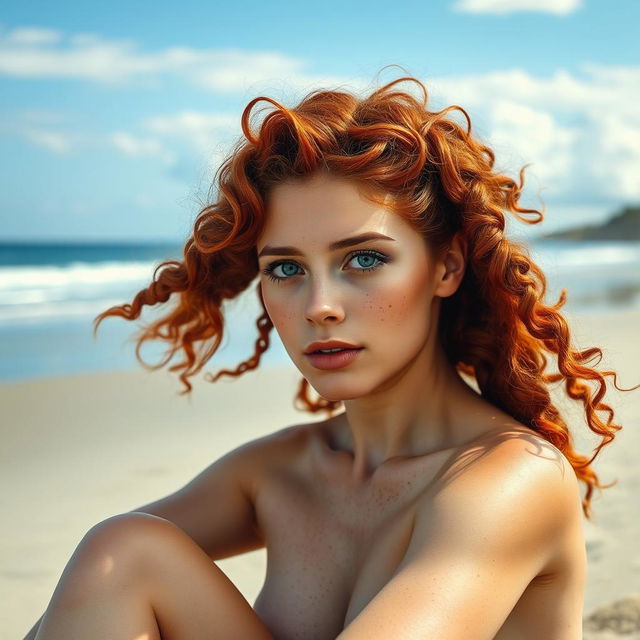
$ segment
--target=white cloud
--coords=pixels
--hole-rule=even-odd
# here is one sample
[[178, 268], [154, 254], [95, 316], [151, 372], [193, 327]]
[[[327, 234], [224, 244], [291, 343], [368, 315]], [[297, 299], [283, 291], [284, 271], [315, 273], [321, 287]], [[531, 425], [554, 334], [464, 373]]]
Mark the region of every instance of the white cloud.
[[157, 71], [158, 65], [157, 57], [135, 53], [135, 44], [130, 41], [108, 41], [96, 36], [77, 36], [72, 39], [70, 46], [60, 41], [39, 41], [20, 43], [15, 42], [16, 30], [5, 36], [0, 34], [0, 73], [11, 76], [71, 78], [107, 82], [119, 82], [143, 73]]
[[[521, 69], [491, 72], [472, 75], [458, 75], [427, 80], [427, 86], [431, 85], [433, 98], [440, 99], [440, 93], [447, 100], [465, 107], [481, 106], [489, 104], [496, 99], [500, 98], [556, 110], [581, 110], [589, 102], [600, 101], [610, 104], [610, 96], [602, 89], [603, 81], [596, 76], [582, 80], [563, 69], [557, 69], [550, 78], [536, 77]], [[627, 82], [619, 82], [618, 89], [623, 92], [627, 86]]]
[[0, 34], [0, 74], [31, 78], [44, 77], [73, 79], [112, 84], [144, 80], [153, 82], [163, 75], [172, 75], [208, 90], [223, 93], [243, 92], [250, 88], [254, 92], [261, 85], [268, 87], [286, 77], [288, 85], [303, 88], [337, 84], [345, 79], [340, 77], [305, 73], [303, 69], [305, 61], [277, 52], [267, 51], [257, 52], [234, 49], [197, 49], [185, 47], [172, 47], [153, 52], [142, 52], [134, 40], [109, 40], [96, 34], [82, 33], [63, 38], [61, 34], [52, 30], [22, 28]]
[[181, 179], [193, 179], [199, 172], [201, 180], [210, 175], [223, 161], [233, 142], [241, 136], [240, 120], [237, 114], [233, 115], [225, 113], [205, 112], [189, 110], [173, 114], [150, 117], [142, 125], [145, 130], [162, 139], [166, 147], [171, 149], [174, 154], [172, 175]]
[[232, 134], [240, 134], [239, 116], [220, 113], [209, 113], [190, 110], [166, 116], [157, 116], [147, 119], [144, 124], [145, 128], [156, 134], [184, 141], [192, 148], [202, 153], [210, 153], [214, 144], [222, 140], [229, 140]]
[[504, 15], [511, 13], [524, 11], [549, 13], [559, 15], [566, 15], [574, 12], [582, 7], [582, 0], [460, 0], [452, 7], [454, 11], [467, 13]]
[[572, 147], [578, 134], [576, 127], [562, 127], [550, 113], [535, 109], [523, 104], [515, 103], [504, 100], [497, 100], [492, 106], [490, 117], [490, 128], [488, 137], [492, 146], [496, 152], [506, 151], [507, 157], [517, 153], [517, 159], [512, 156], [506, 164], [512, 169], [516, 165], [520, 166], [526, 163], [532, 163], [526, 172], [527, 177], [535, 176], [538, 182], [553, 193], [563, 190], [571, 176], [572, 162]]
[[31, 27], [22, 27], [15, 29], [6, 36], [6, 42], [13, 45], [22, 46], [50, 44], [58, 42], [63, 38], [59, 31], [47, 28]]
[[[565, 198], [640, 198], [640, 114], [636, 106], [640, 101], [640, 66], [586, 63], [576, 72], [558, 68], [550, 76], [535, 76], [519, 68], [478, 74], [423, 78], [431, 97], [431, 110], [451, 104], [461, 104], [471, 115], [475, 133], [497, 150], [497, 164], [516, 172], [524, 163], [532, 163], [526, 175], [533, 177], [548, 194]], [[65, 36], [56, 31], [31, 27], [0, 33], [0, 73], [28, 77], [61, 77], [93, 82], [156, 81], [168, 75], [218, 93], [237, 93], [243, 96], [269, 95], [287, 104], [296, 103], [306, 91], [320, 87], [343, 87], [357, 91], [374, 88], [367, 79], [306, 74], [304, 60], [273, 51], [251, 52], [238, 49], [199, 49], [173, 46], [153, 52], [142, 51], [134, 41], [113, 41], [88, 32]], [[186, 159], [215, 164], [229, 151], [232, 140], [240, 135], [240, 113], [189, 111], [148, 117], [137, 131], [118, 131], [106, 137], [106, 143], [126, 155], [149, 158], [158, 157], [173, 169], [183, 165], [187, 176], [193, 168]], [[32, 111], [12, 130], [54, 153], [76, 150], [81, 146], [105, 146], [105, 136], [57, 131], [74, 119], [55, 121], [56, 114]], [[458, 5], [522, 10], [529, 2], [466, 0]], [[580, 3], [554, 0], [553, 7], [576, 10]], [[541, 0], [535, 3], [540, 10], [547, 10], [551, 3]], [[3, 131], [11, 130], [9, 122], [0, 125]]]
[[175, 159], [175, 154], [168, 150], [160, 140], [152, 138], [145, 138], [137, 137], [125, 132], [115, 132], [110, 138], [113, 146], [125, 155], [136, 157], [154, 157], [158, 158], [167, 165], [171, 165]]
[[117, 132], [112, 135], [112, 141], [115, 147], [127, 155], [147, 155], [160, 152], [162, 148], [161, 144], [158, 140], [136, 138], [124, 132]]
[[62, 133], [32, 128], [25, 128], [22, 132], [27, 139], [37, 146], [41, 147], [58, 154], [65, 153], [71, 150], [72, 146], [72, 141], [70, 137]]
[[586, 194], [593, 194], [594, 198], [640, 199], [640, 147], [638, 140], [640, 129], [640, 114], [636, 107], [640, 100], [640, 67], [584, 64], [582, 74], [572, 74], [561, 68], [549, 77], [537, 77], [518, 69], [482, 74], [424, 79], [432, 99], [431, 109], [437, 109], [449, 104], [459, 104], [469, 113], [476, 133], [491, 146], [496, 146], [497, 164], [507, 165], [514, 171], [525, 163], [533, 163], [525, 175], [536, 176], [550, 194], [584, 199]]
[[[634, 107], [640, 100], [640, 67], [608, 67], [590, 64], [584, 66], [582, 74], [573, 74], [561, 69], [548, 77], [537, 77], [519, 69], [468, 76], [454, 76], [423, 79], [431, 95], [430, 109], [434, 110], [450, 104], [459, 104], [467, 110], [473, 122], [473, 133], [496, 151], [496, 169], [516, 177], [520, 167], [527, 163], [525, 192], [548, 197], [579, 201], [611, 199], [638, 199], [640, 195], [640, 115]], [[179, 149], [184, 161], [195, 152], [200, 161], [207, 159], [212, 167], [218, 165], [241, 133], [239, 113], [210, 113], [192, 110], [172, 114], [152, 117], [143, 122], [143, 129], [155, 139], [162, 139], [165, 148]], [[267, 93], [278, 99], [279, 91], [272, 90]]]
[[[286, 86], [306, 90], [316, 89], [321, 86], [334, 86], [345, 82], [345, 77], [304, 73], [305, 61], [275, 52], [245, 52], [241, 50], [216, 51], [215, 65], [206, 60], [192, 77], [194, 82], [206, 89], [224, 93], [242, 91], [260, 92], [260, 87], [272, 88], [286, 80]], [[349, 86], [357, 88], [364, 86], [359, 79], [354, 79]]]
[[590, 178], [590, 188], [603, 195], [618, 199], [636, 200], [640, 199], [640, 119], [636, 117], [635, 123], [617, 113], [604, 113], [592, 118], [585, 133], [591, 142], [587, 158], [576, 149], [576, 160]]

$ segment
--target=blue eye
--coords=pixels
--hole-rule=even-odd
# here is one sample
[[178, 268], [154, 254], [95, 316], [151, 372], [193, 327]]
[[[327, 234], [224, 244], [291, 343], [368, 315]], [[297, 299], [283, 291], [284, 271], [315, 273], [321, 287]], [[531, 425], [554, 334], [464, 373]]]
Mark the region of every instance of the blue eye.
[[[358, 266], [353, 269], [358, 272], [366, 272], [375, 270], [384, 264], [388, 261], [388, 256], [376, 251], [370, 250], [361, 250], [351, 254], [349, 258], [348, 263], [356, 260]], [[294, 261], [282, 260], [269, 264], [262, 272], [268, 276], [270, 280], [278, 282], [290, 279], [290, 277], [300, 274], [295, 270], [302, 269]], [[282, 275], [275, 272], [280, 267]]]

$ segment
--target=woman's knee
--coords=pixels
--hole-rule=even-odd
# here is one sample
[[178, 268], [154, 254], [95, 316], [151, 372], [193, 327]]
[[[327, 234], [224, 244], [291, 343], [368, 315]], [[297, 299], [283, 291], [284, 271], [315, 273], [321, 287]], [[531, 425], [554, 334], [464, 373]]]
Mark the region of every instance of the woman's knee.
[[130, 584], [132, 580], [144, 580], [147, 576], [150, 558], [157, 557], [161, 545], [170, 545], [173, 538], [181, 533], [176, 526], [164, 519], [148, 514], [134, 512], [113, 516], [95, 525], [87, 532], [77, 548], [66, 570], [72, 571], [74, 588], [80, 592]]
[[164, 540], [180, 531], [174, 524], [160, 517], [140, 512], [129, 512], [110, 517], [93, 526], [85, 535], [81, 544], [90, 548], [97, 553], [114, 553], [120, 556], [143, 551], [150, 544]]

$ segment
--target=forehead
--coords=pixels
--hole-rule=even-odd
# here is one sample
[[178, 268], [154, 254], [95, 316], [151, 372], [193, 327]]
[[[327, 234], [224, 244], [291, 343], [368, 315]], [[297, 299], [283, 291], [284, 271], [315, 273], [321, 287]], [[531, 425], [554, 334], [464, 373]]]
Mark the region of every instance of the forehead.
[[260, 249], [265, 243], [292, 241], [327, 244], [334, 240], [372, 230], [391, 235], [409, 231], [416, 233], [402, 218], [385, 206], [371, 201], [365, 197], [364, 192], [355, 182], [323, 174], [301, 180], [283, 182], [272, 189], [267, 199], [266, 222], [257, 244]]

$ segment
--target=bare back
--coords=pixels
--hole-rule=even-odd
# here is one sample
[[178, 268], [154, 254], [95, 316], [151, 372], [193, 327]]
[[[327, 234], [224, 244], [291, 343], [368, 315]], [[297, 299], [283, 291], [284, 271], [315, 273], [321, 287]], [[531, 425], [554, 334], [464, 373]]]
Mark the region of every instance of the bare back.
[[[448, 485], [472, 489], [472, 471], [486, 453], [506, 438], [527, 438], [548, 455], [558, 455], [572, 474], [570, 464], [552, 445], [523, 426], [494, 430], [463, 445], [400, 461], [386, 469], [384, 475], [373, 479], [369, 486], [356, 490], [349, 484], [348, 467], [351, 454], [339, 450], [333, 441], [333, 420], [286, 429], [269, 441], [256, 482], [255, 505], [257, 520], [268, 554], [266, 581], [253, 607], [278, 640], [298, 638], [335, 638], [394, 576], [412, 540], [417, 517], [428, 518], [434, 502]], [[561, 640], [576, 637], [567, 633], [581, 618], [586, 563], [579, 494], [576, 493], [575, 511], [561, 536], [554, 541], [547, 566], [530, 582], [496, 636], [498, 640], [551, 637]]]

